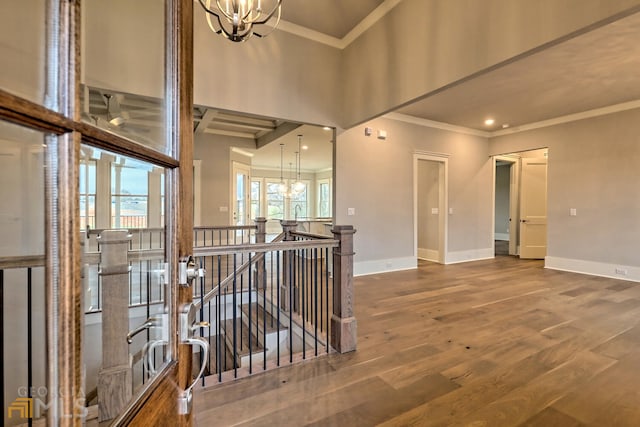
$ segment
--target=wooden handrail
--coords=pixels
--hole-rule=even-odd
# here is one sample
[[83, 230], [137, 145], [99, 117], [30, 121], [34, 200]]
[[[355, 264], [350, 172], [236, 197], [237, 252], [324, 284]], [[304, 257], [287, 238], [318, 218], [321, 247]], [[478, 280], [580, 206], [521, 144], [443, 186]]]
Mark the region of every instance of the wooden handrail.
[[333, 248], [339, 246], [339, 241], [332, 239], [325, 239], [323, 240], [287, 241], [282, 242], [258, 243], [235, 245], [228, 245], [212, 247], [206, 247], [194, 248], [194, 256], [207, 256], [228, 255], [240, 253], [262, 252], [279, 251], [295, 250], [313, 248]]
[[19, 268], [41, 267], [45, 266], [45, 255], [31, 255], [29, 256], [18, 256], [0, 257], [0, 270]]
[[311, 233], [298, 231], [293, 231], [289, 233], [294, 236], [303, 237], [311, 239], [321, 240], [332, 239], [334, 238], [330, 236]]

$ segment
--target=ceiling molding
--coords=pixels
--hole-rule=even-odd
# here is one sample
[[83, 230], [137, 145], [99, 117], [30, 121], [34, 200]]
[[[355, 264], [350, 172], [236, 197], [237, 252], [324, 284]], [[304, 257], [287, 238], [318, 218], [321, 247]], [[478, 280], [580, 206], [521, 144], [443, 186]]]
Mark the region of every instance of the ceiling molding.
[[285, 135], [294, 131], [302, 126], [301, 124], [297, 123], [287, 122], [283, 122], [278, 126], [271, 132], [264, 135], [256, 139], [256, 148], [258, 149], [263, 147], [280, 138]]
[[361, 35], [382, 18], [398, 4], [403, 0], [385, 0], [382, 4], [375, 9], [357, 25], [344, 37], [341, 40], [342, 45], [341, 50], [347, 47]]
[[381, 117], [389, 119], [417, 125], [432, 128], [449, 131], [488, 138], [492, 136], [491, 132], [482, 131], [465, 127], [434, 121], [398, 113], [387, 113]]
[[281, 20], [278, 26], [278, 30], [286, 32], [295, 35], [330, 46], [339, 49], [344, 49], [342, 38], [342, 40], [314, 30], [283, 20]]
[[640, 100], [632, 101], [577, 113], [542, 121], [491, 132], [489, 137], [494, 137], [508, 135], [561, 124], [597, 117], [624, 111], [640, 108]]
[[436, 129], [489, 138], [513, 134], [577, 121], [606, 115], [629, 110], [640, 108], [640, 99], [623, 103], [563, 116], [555, 118], [491, 132], [482, 131], [455, 125], [425, 119], [398, 113], [387, 113], [381, 117], [384, 118]]
[[347, 47], [361, 35], [382, 18], [398, 4], [403, 0], [386, 0], [375, 9], [361, 21], [346, 35], [341, 39], [336, 38], [320, 32], [303, 27], [285, 20], [281, 20], [277, 29], [283, 31], [342, 50]]
[[212, 109], [206, 109], [204, 114], [199, 122], [196, 127], [195, 132], [197, 134], [204, 133], [210, 124], [217, 115], [219, 111]]

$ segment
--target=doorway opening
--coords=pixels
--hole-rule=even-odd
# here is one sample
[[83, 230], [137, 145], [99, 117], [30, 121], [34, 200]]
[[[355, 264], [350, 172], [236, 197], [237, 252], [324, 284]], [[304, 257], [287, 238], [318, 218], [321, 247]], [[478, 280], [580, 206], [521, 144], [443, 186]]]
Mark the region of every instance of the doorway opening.
[[445, 264], [447, 255], [447, 225], [448, 199], [447, 195], [448, 159], [442, 156], [422, 154], [414, 154], [414, 217], [415, 255], [417, 259]]
[[546, 256], [547, 242], [547, 167], [548, 149], [540, 149], [506, 154], [493, 157], [494, 167], [494, 255], [499, 256], [516, 256], [529, 259], [542, 259]]

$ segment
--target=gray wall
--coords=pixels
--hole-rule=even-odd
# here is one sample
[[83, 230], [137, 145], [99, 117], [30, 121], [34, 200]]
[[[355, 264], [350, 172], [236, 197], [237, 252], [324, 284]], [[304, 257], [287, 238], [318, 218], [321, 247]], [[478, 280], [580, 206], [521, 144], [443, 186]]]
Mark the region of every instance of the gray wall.
[[500, 234], [509, 234], [510, 203], [510, 181], [511, 165], [500, 165], [496, 167], [495, 190], [495, 233]]
[[[595, 262], [640, 266], [637, 250], [640, 239], [640, 199], [637, 195], [640, 178], [640, 109], [628, 111], [520, 133], [492, 138], [489, 145], [491, 154], [500, 154], [548, 146], [548, 256]], [[570, 208], [577, 208], [577, 217], [568, 216]]]
[[418, 231], [418, 249], [439, 251], [439, 215], [443, 215], [447, 213], [441, 212], [437, 215], [432, 214], [432, 208], [439, 208], [439, 162], [424, 160], [418, 160], [418, 195], [417, 199]]
[[637, 0], [538, 0], [534, 1], [514, 0], [404, 0], [360, 37], [345, 49], [342, 67], [344, 103], [341, 125], [349, 127], [423, 96], [445, 86], [536, 48], [638, 4]]
[[[486, 138], [424, 127], [384, 118], [380, 118], [339, 134], [337, 142], [336, 187], [336, 224], [353, 224], [358, 231], [355, 237], [355, 262], [371, 262], [367, 269], [381, 270], [399, 268], [392, 259], [414, 257], [413, 155], [414, 151], [425, 151], [449, 155], [449, 206], [454, 212], [448, 217], [449, 252], [464, 252], [459, 257], [475, 256], [471, 252], [491, 250], [493, 232], [491, 228], [492, 202], [492, 164], [488, 155], [488, 143]], [[365, 126], [380, 129], [388, 130], [388, 139], [384, 141], [363, 135]], [[351, 207], [355, 208], [356, 216], [348, 216], [346, 210]]]
[[341, 51], [337, 49], [281, 31], [276, 31], [264, 39], [255, 39], [247, 43], [231, 43], [220, 36], [213, 34], [207, 25], [203, 10], [195, 3], [194, 8], [194, 102], [197, 104], [314, 124], [335, 125], [339, 115], [340, 89], [338, 83], [341, 79], [339, 65]]
[[200, 204], [201, 210], [200, 223], [205, 226], [222, 225], [228, 225], [230, 221], [230, 212], [221, 212], [220, 207], [227, 207], [230, 211], [231, 183], [231, 171], [232, 159], [249, 165], [251, 160], [240, 154], [231, 152], [231, 147], [246, 148], [255, 148], [255, 143], [249, 139], [208, 134], [196, 134], [194, 145], [194, 159], [201, 160], [201, 177], [200, 194], [193, 195], [200, 198]]

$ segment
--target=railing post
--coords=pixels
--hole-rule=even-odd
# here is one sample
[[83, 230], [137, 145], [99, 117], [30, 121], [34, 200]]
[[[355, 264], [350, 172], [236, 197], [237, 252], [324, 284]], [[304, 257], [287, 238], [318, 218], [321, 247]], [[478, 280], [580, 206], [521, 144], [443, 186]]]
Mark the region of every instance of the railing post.
[[266, 241], [266, 225], [267, 219], [263, 217], [259, 217], [255, 219], [255, 221], [257, 228], [255, 238], [256, 236], [256, 243], [265, 243]]
[[333, 313], [331, 321], [331, 346], [339, 352], [344, 353], [356, 350], [357, 340], [357, 322], [353, 312], [354, 300], [353, 277], [353, 236], [355, 232], [352, 226], [340, 226], [336, 225], [332, 230], [335, 239], [340, 241], [339, 247], [333, 249]]
[[[261, 290], [266, 287], [266, 262], [264, 258], [261, 262], [256, 263], [255, 268], [255, 272], [256, 284], [255, 288]], [[255, 238], [256, 243], [266, 243], [266, 224], [267, 220], [263, 217], [257, 217], [255, 221], [257, 228]]]
[[[292, 269], [294, 264], [293, 255], [293, 251], [288, 250], [283, 252], [283, 279], [281, 283], [280, 295], [281, 309], [286, 310], [290, 309], [292, 302], [296, 302], [297, 298], [296, 290], [294, 287], [293, 292], [290, 292], [290, 288], [293, 284], [293, 274]], [[283, 231], [285, 234], [284, 241], [290, 241], [295, 239], [291, 234], [297, 227], [297, 222], [289, 220], [282, 220], [281, 224]]]
[[128, 344], [126, 339], [129, 329], [129, 273], [128, 250], [131, 237], [126, 230], [104, 230], [99, 237], [101, 251], [100, 256], [100, 269], [99, 274], [102, 278], [102, 363], [98, 379], [98, 391], [99, 421], [109, 420], [119, 415], [132, 398], [132, 374]]

